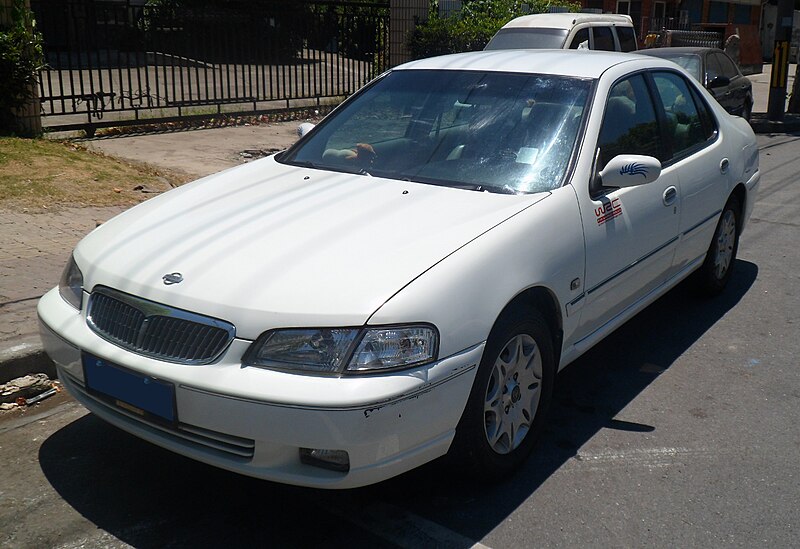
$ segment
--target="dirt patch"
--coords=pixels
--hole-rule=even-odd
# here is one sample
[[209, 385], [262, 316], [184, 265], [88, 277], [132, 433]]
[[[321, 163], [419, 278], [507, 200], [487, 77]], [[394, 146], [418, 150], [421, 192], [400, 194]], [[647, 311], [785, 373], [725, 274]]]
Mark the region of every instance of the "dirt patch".
[[0, 207], [18, 211], [43, 211], [68, 206], [101, 206], [132, 205], [186, 182], [192, 177], [113, 158], [88, 150], [77, 143], [13, 138], [0, 138]]

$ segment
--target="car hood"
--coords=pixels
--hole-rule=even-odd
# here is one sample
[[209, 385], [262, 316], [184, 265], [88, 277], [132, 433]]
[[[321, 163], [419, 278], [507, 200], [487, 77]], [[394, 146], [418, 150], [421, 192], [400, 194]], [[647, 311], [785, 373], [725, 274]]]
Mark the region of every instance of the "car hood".
[[[187, 185], [128, 210], [90, 233], [76, 248], [75, 257], [84, 274], [85, 289], [103, 285], [161, 303], [227, 320], [236, 324], [238, 338], [253, 339], [268, 328], [296, 326], [354, 326], [366, 324], [371, 314], [403, 287], [451, 253], [548, 194], [514, 196], [471, 191], [282, 165], [271, 157], [216, 174]], [[169, 273], [181, 273], [181, 283], [166, 285], [162, 278]]]

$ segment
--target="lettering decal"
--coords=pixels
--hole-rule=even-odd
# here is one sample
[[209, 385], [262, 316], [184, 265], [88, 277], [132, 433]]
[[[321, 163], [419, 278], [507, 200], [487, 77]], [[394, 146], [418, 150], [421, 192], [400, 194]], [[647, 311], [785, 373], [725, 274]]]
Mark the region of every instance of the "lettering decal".
[[614, 199], [595, 209], [595, 214], [597, 218], [597, 224], [600, 225], [611, 219], [623, 214], [622, 207], [618, 197]]
[[620, 175], [624, 175], [626, 174], [634, 176], [637, 175], [641, 175], [646, 178], [648, 171], [647, 167], [642, 164], [634, 162], [626, 165], [622, 166], [619, 171]]

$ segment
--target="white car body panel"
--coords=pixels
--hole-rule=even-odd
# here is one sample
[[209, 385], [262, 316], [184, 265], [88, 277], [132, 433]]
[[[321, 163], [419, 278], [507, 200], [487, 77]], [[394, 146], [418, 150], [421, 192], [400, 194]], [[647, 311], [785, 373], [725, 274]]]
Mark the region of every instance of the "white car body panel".
[[[703, 260], [723, 205], [734, 190], [744, 189], [744, 226], [759, 184], [758, 153], [752, 132], [744, 121], [728, 115], [702, 88], [698, 88], [719, 123], [720, 135], [695, 155], [665, 167], [653, 183], [614, 190], [598, 201], [588, 191], [609, 87], [625, 75], [658, 67], [679, 72], [671, 62], [617, 53], [553, 51], [492, 51], [415, 61], [394, 70], [434, 69], [548, 73], [596, 79], [597, 98], [581, 132], [582, 145], [567, 173], [567, 183], [546, 193], [512, 195], [481, 192], [285, 165], [271, 157], [211, 176], [141, 204], [96, 229], [77, 246], [73, 257], [83, 272], [83, 310], [75, 310], [53, 288], [38, 303], [44, 345], [69, 390], [89, 409], [113, 424], [171, 450], [232, 471], [298, 485], [337, 488], [361, 486], [394, 476], [448, 452], [490, 333], [501, 312], [522, 295], [539, 291], [555, 303], [558, 369], [566, 365], [696, 269]], [[431, 323], [439, 332], [438, 356], [432, 364], [369, 375], [308, 375], [245, 365], [242, 358], [258, 336], [270, 329], [379, 326], [412, 323]], [[232, 322], [236, 336], [215, 362], [203, 366], [171, 363], [131, 352], [98, 336], [87, 324], [87, 297], [96, 286], [105, 286], [158, 303]], [[138, 374], [174, 384], [178, 424], [155, 425], [86, 391], [81, 355], [85, 352]], [[347, 450], [351, 461], [349, 472], [328, 471], [299, 461], [300, 448]], [[616, 199], [622, 211], [600, 224], [597, 209]], [[247, 460], [218, 449], [243, 445], [253, 451]], [[178, 285], [163, 285], [163, 275], [181, 271], [185, 279]], [[678, 189], [676, 202], [665, 206], [662, 195], [669, 186]]]
[[[236, 319], [237, 337], [254, 340], [267, 329], [291, 326], [358, 326], [398, 290], [442, 258], [541, 197], [480, 193], [408, 182], [404, 185], [375, 178], [282, 166], [269, 157], [180, 188], [120, 215], [87, 237], [76, 252], [76, 260], [91, 267], [84, 272], [85, 287], [90, 290], [97, 284], [190, 311], [214, 311], [214, 316], [223, 320]], [[174, 272], [187, 273], [179, 291], [162, 283], [163, 275]], [[169, 248], [169, 255], [157, 252]]]
[[[470, 346], [485, 340], [497, 316], [518, 294], [531, 287], [545, 288], [557, 297], [559, 303], [566, 304], [582, 292], [570, 289], [571, 280], [583, 277], [583, 239], [574, 191], [569, 185], [552, 192], [547, 198], [528, 208], [438, 264], [412, 283], [375, 313], [369, 321], [374, 324], [385, 324], [402, 319], [409, 320], [421, 311], [442, 331], [442, 354], [446, 356], [461, 347]], [[576, 319], [563, 314], [565, 339], [569, 339], [576, 326]], [[481, 265], [495, 265], [492, 269], [480, 268]]]

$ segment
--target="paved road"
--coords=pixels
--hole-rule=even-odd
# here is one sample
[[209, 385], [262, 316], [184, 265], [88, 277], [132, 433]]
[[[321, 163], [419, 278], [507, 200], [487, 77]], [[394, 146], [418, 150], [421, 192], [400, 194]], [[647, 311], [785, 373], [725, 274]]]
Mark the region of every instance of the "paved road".
[[739, 260], [728, 293], [715, 300], [699, 300], [685, 287], [678, 287], [560, 374], [550, 424], [537, 452], [517, 475], [496, 486], [452, 478], [445, 463], [436, 463], [375, 487], [345, 492], [325, 492], [281, 486], [223, 472], [160, 450], [105, 424], [61, 394], [25, 416], [0, 418], [0, 547], [106, 547], [255, 546], [444, 547], [655, 546], [795, 547], [800, 529], [800, 384], [798, 322], [800, 314], [800, 224], [800, 136], [759, 136], [764, 179], [752, 221], [742, 240]]

